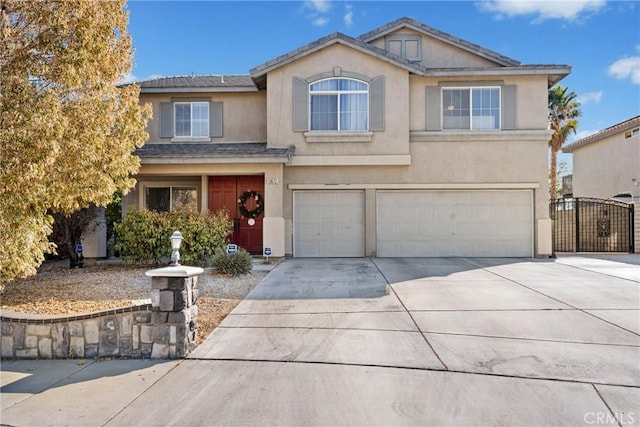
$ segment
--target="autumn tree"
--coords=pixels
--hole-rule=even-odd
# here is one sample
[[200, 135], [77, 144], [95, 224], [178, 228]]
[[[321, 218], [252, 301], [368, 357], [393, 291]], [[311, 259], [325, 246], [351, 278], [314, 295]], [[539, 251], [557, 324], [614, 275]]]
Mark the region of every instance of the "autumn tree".
[[575, 92], [568, 92], [568, 87], [563, 87], [558, 85], [549, 89], [548, 100], [548, 109], [550, 128], [553, 132], [549, 144], [551, 155], [549, 174], [550, 185], [549, 192], [550, 199], [553, 200], [557, 198], [557, 154], [567, 139], [570, 133], [576, 133], [578, 122], [577, 118], [581, 115], [580, 105]]
[[0, 0], [0, 236], [0, 281], [33, 274], [47, 252], [54, 250], [46, 237], [51, 233], [53, 218], [48, 212], [71, 213], [92, 204], [106, 205], [117, 190], [125, 192], [135, 184], [132, 178], [139, 168], [139, 159], [131, 154], [146, 141], [145, 127], [151, 110], [138, 104], [139, 88], [135, 85], [117, 86], [118, 82], [130, 72], [132, 59], [131, 37], [127, 33], [128, 14], [125, 10], [125, 0], [96, 1]]

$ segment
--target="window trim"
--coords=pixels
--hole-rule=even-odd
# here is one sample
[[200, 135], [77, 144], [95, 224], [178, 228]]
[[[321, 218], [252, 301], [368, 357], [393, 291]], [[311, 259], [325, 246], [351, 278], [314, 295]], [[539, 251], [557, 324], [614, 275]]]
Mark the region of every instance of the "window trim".
[[[370, 119], [371, 102], [370, 93], [370, 82], [358, 78], [343, 76], [333, 76], [322, 78], [309, 83], [307, 89], [309, 107], [307, 133], [334, 133], [338, 134], [349, 133], [366, 133], [370, 132]], [[341, 118], [340, 99], [342, 94], [366, 94], [367, 98], [366, 129], [350, 130], [341, 130]], [[337, 99], [337, 129], [312, 129], [312, 95], [336, 95]], [[330, 80], [351, 80], [362, 84], [366, 86], [366, 90], [342, 90], [320, 91], [311, 91], [313, 85]]]
[[[209, 128], [210, 130], [210, 107], [211, 109], [210, 101], [200, 101], [176, 100], [172, 102], [172, 107], [173, 133], [172, 140], [203, 140], [210, 141]], [[206, 105], [206, 135], [202, 136], [203, 135], [195, 136], [193, 134], [193, 108], [195, 104], [199, 104]], [[190, 135], [177, 135], [177, 112], [176, 105], [190, 105]]]
[[174, 208], [173, 203], [173, 188], [183, 188], [194, 189], [196, 192], [196, 208], [199, 213], [201, 210], [201, 199], [200, 184], [192, 181], [178, 182], [173, 181], [169, 182], [165, 181], [159, 181], [157, 182], [148, 182], [140, 183], [139, 200], [138, 205], [140, 209], [148, 210], [147, 206], [146, 189], [149, 188], [168, 188], [170, 193], [170, 205], [169, 212], [173, 211]]
[[[440, 86], [440, 106], [441, 110], [440, 115], [440, 127], [443, 132], [450, 132], [471, 131], [475, 132], [496, 131], [502, 130], [503, 120], [502, 116], [503, 112], [502, 97], [502, 85], [480, 85], [478, 86]], [[483, 128], [477, 129], [473, 127], [473, 91], [476, 89], [498, 89], [498, 115], [497, 113], [498, 126], [494, 128]], [[444, 90], [469, 90], [469, 128], [459, 128], [445, 129], [444, 122], [445, 115], [444, 96]]]

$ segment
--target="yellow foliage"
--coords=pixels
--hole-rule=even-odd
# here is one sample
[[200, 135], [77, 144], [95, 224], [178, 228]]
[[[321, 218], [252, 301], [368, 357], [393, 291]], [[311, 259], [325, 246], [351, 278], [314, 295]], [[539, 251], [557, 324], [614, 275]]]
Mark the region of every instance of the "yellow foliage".
[[124, 0], [96, 1], [34, 1], [2, 0], [0, 15], [0, 232], [4, 239], [0, 247], [0, 279], [7, 280], [32, 274], [43, 259], [43, 253], [53, 250], [47, 238], [51, 231], [52, 220], [48, 212], [70, 213], [91, 203], [106, 205], [116, 190], [127, 192], [135, 183], [131, 177], [139, 170], [139, 159], [131, 153], [147, 139], [145, 128], [151, 113], [150, 106], [139, 106], [139, 88], [135, 85], [117, 86], [130, 71], [132, 58], [132, 43], [126, 27], [128, 19]]

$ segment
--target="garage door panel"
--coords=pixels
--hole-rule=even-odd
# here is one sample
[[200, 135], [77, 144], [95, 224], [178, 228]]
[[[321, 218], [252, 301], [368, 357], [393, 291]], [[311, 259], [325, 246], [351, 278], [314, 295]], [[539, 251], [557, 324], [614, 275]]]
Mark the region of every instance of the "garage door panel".
[[525, 257], [532, 256], [533, 238], [532, 191], [379, 191], [377, 195], [378, 204], [377, 219], [377, 255], [383, 257], [405, 256], [412, 257], [449, 256], [512, 256]]
[[293, 235], [294, 257], [364, 257], [364, 191], [295, 191], [294, 196]]

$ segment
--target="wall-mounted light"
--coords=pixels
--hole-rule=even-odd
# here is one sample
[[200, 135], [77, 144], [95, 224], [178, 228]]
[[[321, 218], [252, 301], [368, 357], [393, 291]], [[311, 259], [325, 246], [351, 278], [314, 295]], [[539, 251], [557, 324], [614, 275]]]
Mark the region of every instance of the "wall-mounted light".
[[452, 111], [456, 108], [455, 107], [454, 105], [450, 105], [446, 108], [450, 111]]

